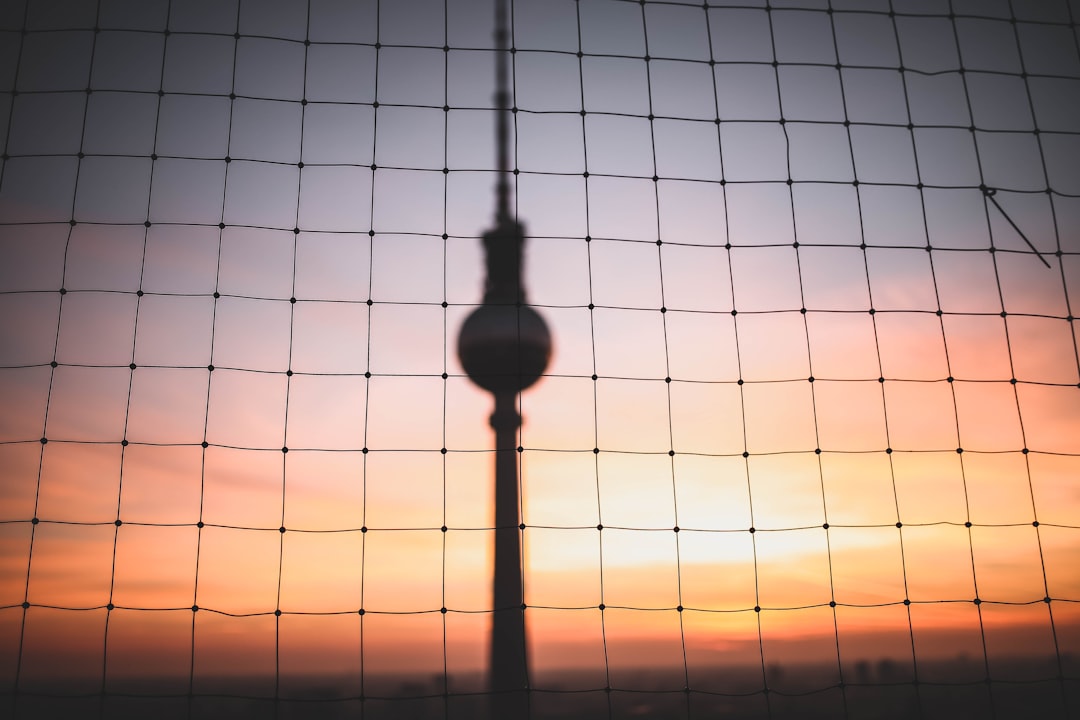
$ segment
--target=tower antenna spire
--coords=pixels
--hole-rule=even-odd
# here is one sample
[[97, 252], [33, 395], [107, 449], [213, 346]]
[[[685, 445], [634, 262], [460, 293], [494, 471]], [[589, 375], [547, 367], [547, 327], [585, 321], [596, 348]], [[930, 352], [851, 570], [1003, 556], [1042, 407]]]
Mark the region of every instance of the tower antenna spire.
[[509, 74], [509, 0], [495, 0], [496, 88], [495, 98], [497, 110], [496, 144], [498, 167], [496, 219], [498, 225], [505, 225], [511, 220], [510, 203], [510, 161], [509, 134], [511, 93]]

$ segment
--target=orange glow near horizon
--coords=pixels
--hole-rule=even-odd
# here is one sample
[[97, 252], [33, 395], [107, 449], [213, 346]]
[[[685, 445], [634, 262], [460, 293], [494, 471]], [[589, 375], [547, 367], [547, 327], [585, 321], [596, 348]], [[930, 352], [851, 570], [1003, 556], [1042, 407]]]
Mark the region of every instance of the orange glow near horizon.
[[[597, 381], [597, 399], [603, 404], [607, 384], [623, 383], [598, 435], [624, 451], [558, 451], [591, 440], [591, 380], [550, 377], [523, 398], [525, 586], [531, 649], [537, 678], [575, 666], [592, 672], [605, 665], [598, 604], [605, 603], [606, 664], [615, 673], [683, 665], [723, 665], [758, 656], [759, 636], [767, 663], [826, 663], [840, 632], [842, 661], [910, 658], [913, 635], [919, 659], [981, 656], [980, 631], [997, 652], [1044, 657], [1073, 652], [1080, 640], [1080, 617], [1067, 602], [1053, 604], [1057, 638], [1035, 636], [1049, 627], [1043, 597], [1080, 598], [1080, 569], [1071, 561], [1080, 547], [1080, 532], [1068, 526], [1080, 512], [1080, 500], [1068, 481], [1080, 465], [1073, 446], [1080, 430], [1074, 407], [1039, 396], [1040, 386], [1018, 386], [1031, 453], [1021, 455], [1019, 433], [1003, 427], [1013, 388], [955, 381], [964, 454], [945, 449], [957, 441], [952, 413], [938, 425], [922, 411], [937, 383], [815, 381], [812, 388], [823, 454], [805, 450], [815, 428], [770, 435], [768, 427], [798, 428], [798, 394], [811, 399], [810, 383], [745, 385], [748, 446], [757, 438], [762, 454], [740, 457], [739, 425], [737, 385], [671, 383], [674, 456], [635, 453], [634, 444], [662, 442], [625, 403], [650, 402], [651, 381]], [[448, 384], [447, 456], [434, 451], [289, 451], [52, 442], [5, 445], [4, 519], [18, 520], [34, 514], [36, 459], [42, 457], [33, 563], [27, 584], [28, 523], [2, 525], [4, 636], [17, 636], [24, 588], [29, 602], [23, 672], [90, 674], [99, 666], [105, 603], [117, 606], [110, 628], [109, 668], [118, 678], [184, 674], [193, 642], [199, 676], [256, 675], [273, 670], [273, 609], [282, 608], [282, 674], [346, 673], [361, 662], [359, 606], [365, 607], [363, 653], [367, 672], [430, 675], [446, 670], [463, 678], [484, 671], [491, 576], [491, 452], [460, 452], [484, 447], [486, 396], [462, 383]], [[163, 437], [182, 435], [161, 407], [151, 430]], [[99, 425], [66, 426], [92, 443], [106, 440]], [[950, 342], [950, 356], [987, 356], [991, 350]], [[886, 455], [883, 424], [882, 391], [895, 451]], [[834, 631], [830, 599], [839, 603]], [[566, 335], [560, 352], [575, 352]], [[192, 626], [190, 605], [202, 608]], [[980, 617], [971, 599], [985, 600]], [[78, 614], [48, 608], [87, 608]], [[284, 510], [285, 536], [276, 532]]]

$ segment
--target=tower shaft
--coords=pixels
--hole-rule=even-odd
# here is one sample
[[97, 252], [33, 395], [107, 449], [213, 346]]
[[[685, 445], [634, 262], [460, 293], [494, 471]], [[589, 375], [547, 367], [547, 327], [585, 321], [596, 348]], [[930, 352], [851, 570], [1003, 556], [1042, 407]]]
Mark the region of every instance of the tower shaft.
[[495, 410], [490, 420], [496, 436], [495, 519], [495, 548], [493, 594], [494, 606], [491, 642], [491, 660], [492, 720], [526, 718], [528, 709], [526, 690], [528, 682], [523, 601], [522, 567], [517, 456], [517, 431], [522, 421], [516, 410], [516, 392], [500, 392], [495, 394]]
[[496, 222], [500, 226], [511, 219], [510, 202], [510, 180], [509, 117], [511, 99], [508, 56], [509, 52], [509, 15], [507, 7], [509, 0], [495, 0], [496, 24], [495, 36], [496, 44], [496, 89], [495, 98], [497, 109], [496, 136], [498, 168]]

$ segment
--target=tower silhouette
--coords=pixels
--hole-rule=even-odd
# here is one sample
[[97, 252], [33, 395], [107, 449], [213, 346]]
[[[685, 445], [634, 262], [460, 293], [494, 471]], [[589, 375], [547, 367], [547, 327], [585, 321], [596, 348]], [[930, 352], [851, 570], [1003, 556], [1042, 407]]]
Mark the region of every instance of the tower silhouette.
[[498, 174], [495, 227], [483, 235], [486, 263], [486, 278], [483, 304], [468, 316], [461, 329], [458, 346], [459, 359], [472, 381], [494, 395], [494, 411], [489, 422], [495, 431], [495, 549], [493, 595], [493, 616], [490, 656], [490, 686], [492, 693], [492, 717], [517, 718], [526, 717], [528, 680], [524, 617], [518, 475], [517, 470], [517, 432], [522, 422], [515, 405], [519, 393], [536, 382], [548, 364], [551, 351], [551, 337], [545, 322], [526, 302], [521, 275], [524, 228], [512, 215], [510, 204], [509, 114], [511, 97], [508, 68], [508, 0], [495, 0], [496, 80]]

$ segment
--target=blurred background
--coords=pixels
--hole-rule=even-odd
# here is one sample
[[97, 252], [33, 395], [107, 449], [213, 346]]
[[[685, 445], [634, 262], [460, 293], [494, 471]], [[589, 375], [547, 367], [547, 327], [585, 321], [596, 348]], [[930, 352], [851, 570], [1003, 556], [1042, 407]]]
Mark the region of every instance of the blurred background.
[[[526, 232], [526, 292], [551, 329], [556, 349], [546, 375], [520, 397], [524, 585], [533, 717], [885, 717], [1080, 713], [1080, 383], [1076, 320], [1080, 288], [1080, 6], [1073, 0], [708, 0], [512, 0], [513, 200]], [[12, 715], [475, 717], [483, 713], [491, 607], [493, 448], [490, 396], [467, 380], [455, 355], [459, 326], [483, 297], [482, 234], [495, 220], [493, 0], [9, 0], [0, 10], [0, 690]]]

